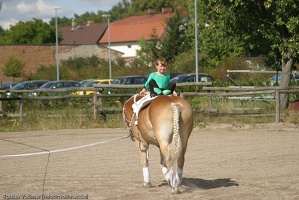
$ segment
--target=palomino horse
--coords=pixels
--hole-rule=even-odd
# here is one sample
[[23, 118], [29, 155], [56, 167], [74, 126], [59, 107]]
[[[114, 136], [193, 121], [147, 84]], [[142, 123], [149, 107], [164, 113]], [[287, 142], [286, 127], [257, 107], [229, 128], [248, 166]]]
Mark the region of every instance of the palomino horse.
[[160, 149], [160, 162], [163, 174], [168, 183], [171, 187], [173, 193], [180, 193], [179, 187], [182, 181], [182, 177], [185, 158], [184, 157], [187, 147], [189, 137], [193, 128], [193, 114], [192, 109], [188, 102], [182, 98], [177, 96], [171, 96], [161, 95], [152, 100], [152, 102], [141, 110], [138, 115], [137, 123], [135, 123], [136, 115], [133, 111], [132, 106], [134, 102], [142, 98], [144, 96], [138, 95], [132, 97], [126, 101], [124, 105], [118, 101], [118, 105], [123, 109], [123, 115], [125, 123], [130, 129], [130, 131], [136, 144], [139, 149], [141, 156], [141, 162], [143, 167], [144, 187], [151, 187], [147, 153], [150, 144], [155, 145]]

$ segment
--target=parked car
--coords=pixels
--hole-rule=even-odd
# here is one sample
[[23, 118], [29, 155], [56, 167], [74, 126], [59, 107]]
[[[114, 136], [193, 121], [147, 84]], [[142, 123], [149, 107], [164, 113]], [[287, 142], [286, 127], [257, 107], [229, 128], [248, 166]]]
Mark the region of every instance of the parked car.
[[[276, 83], [279, 84], [281, 80], [282, 76], [282, 74], [280, 73], [278, 74], [277, 74], [271, 77], [270, 80], [270, 85], [272, 86], [276, 84]], [[291, 81], [295, 82], [295, 83], [299, 81], [299, 74], [297, 73], [292, 72], [291, 75]]]
[[2, 85], [3, 88], [6, 89], [10, 89], [19, 83], [20, 82], [3, 82]]
[[[112, 84], [129, 85], [144, 85], [147, 80], [147, 77], [146, 76], [138, 75], [131, 75], [129, 76], [123, 76], [117, 77], [113, 79]], [[109, 89], [109, 93], [110, 95], [113, 91], [110, 87]]]
[[[171, 79], [170, 82], [180, 83], [189, 82], [196, 82], [196, 74], [194, 73], [192, 74], [181, 74]], [[199, 73], [198, 76], [198, 81], [201, 82], [213, 82], [216, 80], [209, 74], [203, 73]]]
[[80, 82], [81, 86], [83, 87], [86, 83], [91, 81], [95, 79], [86, 79], [81, 81]]
[[168, 73], [170, 74], [170, 79], [171, 79], [183, 73], [173, 72]]
[[126, 85], [143, 84], [145, 83], [147, 79], [146, 76], [136, 75], [133, 75], [129, 76], [123, 76], [117, 77], [113, 79], [112, 84], [122, 84]]
[[[11, 90], [32, 90], [40, 88], [42, 85], [50, 81], [46, 80], [31, 80], [30, 81], [26, 81], [16, 84], [13, 88], [12, 86]], [[10, 90], [8, 90], [7, 95], [7, 96], [11, 96], [11, 94]]]
[[[72, 88], [80, 88], [81, 86], [80, 82], [71, 80], [62, 80], [60, 81], [50, 81], [41, 86], [38, 90], [49, 90], [49, 89], [53, 90], [57, 89]], [[48, 92], [49, 95], [51, 95], [55, 94], [55, 90], [54, 92]], [[70, 94], [70, 92], [66, 92], [69, 94]]]
[[[93, 87], [94, 84], [110, 84], [112, 83], [112, 79], [96, 79], [94, 80], [92, 79], [88, 81], [81, 87], [85, 88], [89, 87]], [[88, 91], [79, 91], [73, 94], [80, 95], [85, 95], [96, 94], [94, 93], [100, 94], [103, 90], [103, 88], [99, 88], [99, 90], [97, 91], [92, 91], [94, 90]], [[108, 93], [110, 93], [109, 90], [111, 89], [108, 89]]]

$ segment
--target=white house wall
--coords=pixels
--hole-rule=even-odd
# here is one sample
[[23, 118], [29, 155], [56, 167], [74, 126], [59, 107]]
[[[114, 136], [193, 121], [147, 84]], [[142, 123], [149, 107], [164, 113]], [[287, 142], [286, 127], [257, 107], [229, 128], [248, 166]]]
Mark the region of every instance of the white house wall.
[[114, 44], [110, 44], [111, 49], [124, 53], [122, 56], [123, 58], [130, 57], [136, 57], [136, 51], [140, 49], [140, 46], [136, 43], [116, 43], [118, 44], [112, 43]]

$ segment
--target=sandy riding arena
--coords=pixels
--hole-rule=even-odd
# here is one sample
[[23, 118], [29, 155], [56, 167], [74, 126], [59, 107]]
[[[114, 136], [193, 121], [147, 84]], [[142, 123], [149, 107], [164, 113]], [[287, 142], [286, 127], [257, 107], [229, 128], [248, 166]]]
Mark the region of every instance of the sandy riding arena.
[[0, 199], [123, 199], [127, 200], [138, 199], [171, 199], [256, 200], [260, 199], [279, 200], [292, 200], [299, 199], [299, 125], [287, 124], [272, 124], [253, 126], [219, 124], [193, 130], [190, 138], [186, 157], [181, 194], [172, 195], [171, 190], [164, 180], [159, 164], [159, 155], [157, 147], [151, 146], [149, 156], [151, 178], [153, 187], [149, 188], [142, 188], [143, 180], [139, 154], [134, 142], [124, 136], [128, 136], [128, 131], [122, 128], [110, 129], [91, 129], [0, 133]]

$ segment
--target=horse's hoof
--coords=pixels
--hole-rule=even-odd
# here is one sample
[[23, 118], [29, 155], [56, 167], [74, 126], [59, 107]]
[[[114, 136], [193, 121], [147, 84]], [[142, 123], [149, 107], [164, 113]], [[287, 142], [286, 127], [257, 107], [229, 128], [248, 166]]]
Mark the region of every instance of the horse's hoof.
[[181, 193], [179, 189], [179, 187], [173, 187], [172, 190], [172, 194], [180, 194]]
[[167, 181], [168, 186], [170, 186], [171, 188], [170, 179], [165, 180]]
[[144, 188], [150, 188], [151, 187], [151, 183], [149, 182], [144, 182], [143, 185]]

